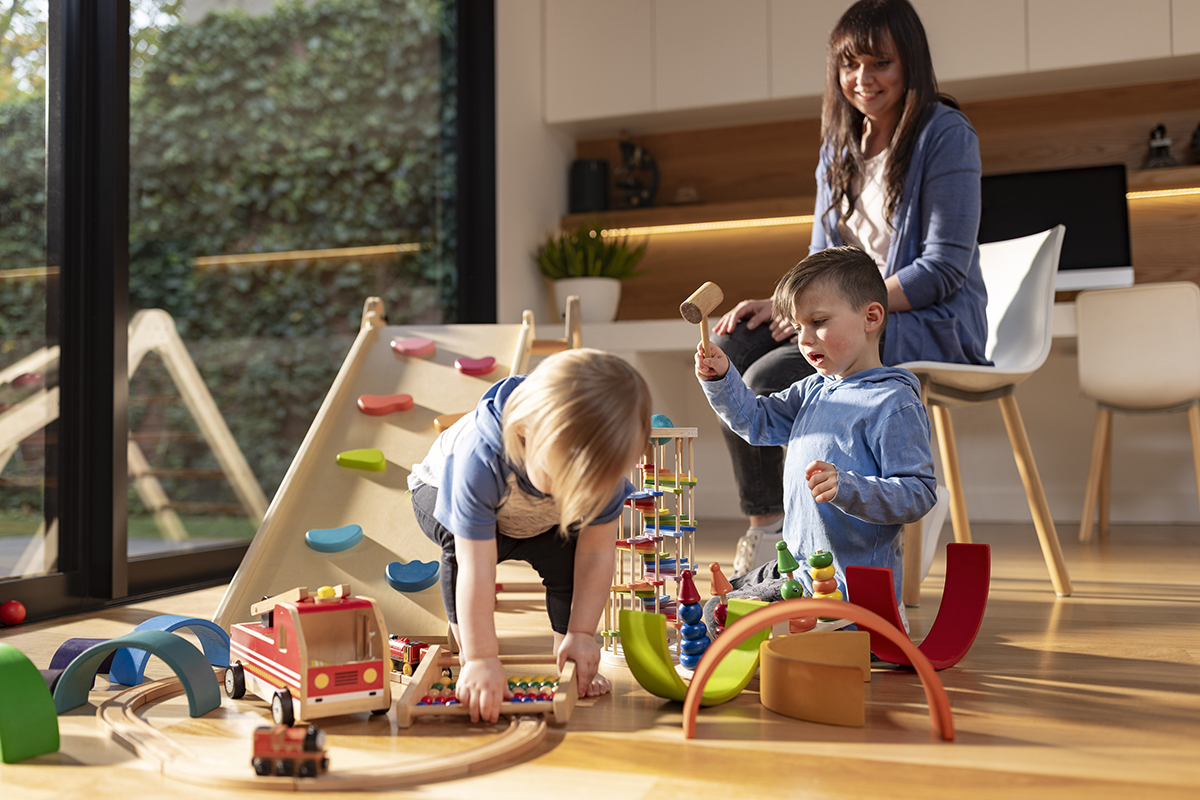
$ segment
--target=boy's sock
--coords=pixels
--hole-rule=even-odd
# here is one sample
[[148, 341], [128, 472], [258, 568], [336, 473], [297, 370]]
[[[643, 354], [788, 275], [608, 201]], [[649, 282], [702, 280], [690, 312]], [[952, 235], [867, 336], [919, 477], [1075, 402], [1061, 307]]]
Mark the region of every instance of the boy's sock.
[[782, 541], [783, 517], [769, 526], [750, 526], [737, 543], [731, 579], [747, 574], [764, 563], [776, 557], [775, 543]]

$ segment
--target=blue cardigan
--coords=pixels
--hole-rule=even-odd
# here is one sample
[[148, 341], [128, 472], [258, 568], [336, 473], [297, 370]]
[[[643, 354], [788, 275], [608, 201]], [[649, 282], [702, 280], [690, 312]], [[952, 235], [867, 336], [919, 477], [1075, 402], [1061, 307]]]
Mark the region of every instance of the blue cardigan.
[[[900, 202], [893, 220], [894, 232], [883, 276], [896, 275], [914, 310], [889, 314], [881, 360], [890, 365], [919, 361], [990, 364], [984, 353], [987, 337], [986, 296], [977, 241], [981, 201], [980, 190], [981, 166], [977, 134], [963, 113], [938, 102], [918, 136]], [[837, 228], [837, 211], [831, 209], [825, 216], [825, 225], [814, 223], [809, 253], [846, 244]], [[824, 145], [817, 170], [817, 214], [830, 205], [831, 190], [826, 180], [831, 148]]]

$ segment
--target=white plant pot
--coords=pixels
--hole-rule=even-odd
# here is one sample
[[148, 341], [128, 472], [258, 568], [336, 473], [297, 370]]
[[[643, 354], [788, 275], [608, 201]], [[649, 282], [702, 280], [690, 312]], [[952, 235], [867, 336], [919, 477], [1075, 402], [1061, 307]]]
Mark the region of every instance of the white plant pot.
[[566, 300], [571, 294], [580, 296], [581, 321], [586, 323], [599, 322], [610, 322], [616, 320], [621, 290], [621, 283], [620, 279], [601, 277], [562, 278], [553, 282], [556, 304], [560, 317], [565, 316]]

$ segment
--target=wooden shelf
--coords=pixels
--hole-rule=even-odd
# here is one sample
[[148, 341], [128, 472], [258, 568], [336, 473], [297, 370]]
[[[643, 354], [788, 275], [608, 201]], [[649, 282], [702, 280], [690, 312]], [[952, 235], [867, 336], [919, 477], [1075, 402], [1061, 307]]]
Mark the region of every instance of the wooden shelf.
[[562, 218], [561, 223], [564, 229], [574, 228], [597, 220], [607, 227], [633, 227], [667, 225], [807, 215], [814, 214], [815, 196], [809, 195], [714, 203], [701, 203], [686, 205], [663, 206], [641, 209], [621, 209], [595, 213], [567, 215]]
[[1177, 167], [1142, 170], [1129, 170], [1127, 174], [1127, 191], [1159, 190], [1200, 187], [1200, 166], [1195, 165]]

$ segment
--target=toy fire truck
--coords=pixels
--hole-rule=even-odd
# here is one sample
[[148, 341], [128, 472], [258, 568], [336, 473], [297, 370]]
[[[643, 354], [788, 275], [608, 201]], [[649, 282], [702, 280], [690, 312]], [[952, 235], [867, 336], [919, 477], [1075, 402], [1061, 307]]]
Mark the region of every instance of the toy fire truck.
[[315, 725], [290, 727], [281, 724], [273, 727], [259, 727], [254, 731], [252, 766], [258, 776], [277, 775], [281, 776], [314, 777], [328, 770], [329, 760], [326, 754], [324, 733]]
[[225, 674], [225, 690], [231, 699], [242, 698], [247, 691], [270, 703], [274, 723], [290, 726], [298, 719], [306, 720], [365, 711], [384, 715], [391, 706], [388, 634], [381, 614], [372, 599], [349, 596], [349, 586], [323, 587], [311, 595], [303, 586], [252, 605], [251, 614], [261, 617], [259, 622], [233, 624], [230, 631], [230, 665]]

